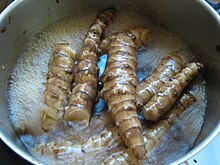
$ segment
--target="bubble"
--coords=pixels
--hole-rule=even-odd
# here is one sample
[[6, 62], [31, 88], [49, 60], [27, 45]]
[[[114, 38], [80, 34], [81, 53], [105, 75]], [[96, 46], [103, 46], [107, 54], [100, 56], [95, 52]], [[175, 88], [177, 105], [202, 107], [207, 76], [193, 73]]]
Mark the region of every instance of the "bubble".
[[[66, 122], [63, 126], [52, 132], [44, 133], [40, 126], [40, 113], [44, 107], [44, 98], [43, 93], [45, 89], [45, 85], [47, 76], [47, 67], [53, 48], [56, 43], [64, 40], [70, 42], [71, 48], [76, 50], [79, 57], [83, 39], [88, 28], [95, 17], [96, 13], [88, 10], [87, 14], [83, 13], [75, 13], [71, 16], [55, 23], [49, 26], [38, 33], [31, 39], [19, 57], [10, 74], [8, 93], [10, 116], [12, 123], [17, 131], [21, 131], [26, 134], [21, 136], [22, 141], [32, 154], [42, 160], [44, 156], [40, 156], [32, 152], [33, 146], [42, 143], [63, 140], [73, 140], [76, 144], [80, 144], [88, 140], [90, 136], [98, 134], [106, 128], [113, 125], [112, 119], [103, 101], [99, 101], [94, 107], [96, 109], [89, 128], [80, 126], [81, 123], [71, 123], [71, 128]], [[119, 32], [136, 25], [140, 25], [150, 27], [151, 31], [151, 38], [149, 44], [137, 51], [137, 59], [138, 63], [137, 70], [137, 75], [140, 80], [149, 75], [154, 67], [158, 65], [164, 55], [177, 50], [183, 55], [186, 62], [191, 61], [195, 58], [191, 49], [178, 37], [172, 33], [166, 30], [162, 27], [154, 24], [148, 19], [130, 10], [117, 10], [117, 16], [112, 24], [107, 28], [105, 36], [115, 32]], [[151, 155], [154, 163], [162, 161], [169, 161], [184, 154], [191, 147], [199, 133], [204, 119], [204, 115], [206, 107], [206, 90], [203, 77], [196, 79], [191, 91], [197, 97], [197, 101], [183, 116], [162, 140], [161, 144], [158, 147], [157, 153]], [[86, 154], [83, 158], [79, 156], [72, 157], [65, 156], [69, 158], [65, 160], [62, 159], [58, 161], [59, 164], [64, 164], [68, 161], [74, 161], [76, 157], [81, 161], [89, 162], [91, 161], [95, 164], [100, 164], [111, 152], [107, 146], [97, 152], [90, 155]], [[100, 76], [104, 71], [107, 55], [101, 57], [98, 63], [99, 69]], [[118, 150], [112, 146], [112, 150]], [[181, 136], [185, 138], [177, 139]], [[141, 121], [143, 118], [140, 114]], [[189, 120], [191, 124], [187, 123]]]

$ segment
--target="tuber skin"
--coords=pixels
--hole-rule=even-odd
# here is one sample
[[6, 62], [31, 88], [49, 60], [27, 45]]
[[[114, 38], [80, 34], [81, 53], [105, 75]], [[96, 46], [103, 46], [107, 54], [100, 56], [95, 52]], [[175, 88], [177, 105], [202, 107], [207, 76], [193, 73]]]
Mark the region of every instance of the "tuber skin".
[[170, 128], [177, 120], [184, 111], [193, 104], [196, 100], [195, 96], [194, 96], [190, 94], [183, 94], [180, 98], [171, 109], [154, 124], [149, 128], [144, 130], [143, 133], [145, 146], [148, 153], [154, 149], [160, 142], [161, 139], [166, 133]]
[[160, 63], [158, 67], [154, 69], [149, 77], [147, 77], [140, 82], [137, 86], [136, 91], [137, 95], [136, 100], [136, 104], [138, 108], [140, 108], [144, 105], [158, 92], [160, 87], [171, 78], [175, 75], [180, 72], [183, 67], [183, 59], [179, 52], [174, 52], [170, 54], [165, 56], [164, 56]]
[[69, 99], [68, 105], [65, 109], [65, 114], [64, 119], [67, 121], [73, 121], [77, 122], [85, 120], [85, 125], [88, 126], [91, 118], [91, 112], [94, 101], [97, 91], [97, 54], [98, 46], [100, 43], [100, 39], [104, 32], [106, 28], [112, 21], [114, 13], [114, 9], [106, 9], [106, 10], [97, 15], [97, 17], [90, 27], [84, 39], [83, 44], [82, 52], [79, 57], [76, 66], [75, 80], [70, 98]]
[[[122, 143], [120, 136], [118, 134], [118, 130], [115, 126], [104, 130], [100, 133], [91, 137], [83, 144], [76, 144], [68, 140], [63, 140], [55, 142], [55, 141], [44, 143], [39, 144], [34, 147], [33, 151], [41, 155], [50, 155], [56, 158], [61, 158], [74, 156], [72, 155], [77, 154], [83, 154], [92, 152], [97, 151], [107, 146], [118, 145]], [[143, 131], [144, 142], [148, 155], [160, 142], [161, 138], [165, 135], [172, 125], [174, 125], [181, 115], [184, 112], [197, 100], [193, 95], [189, 94], [183, 94], [171, 109], [155, 123]], [[139, 163], [129, 148], [120, 151], [112, 154], [104, 160], [103, 164], [105, 165], [118, 163], [125, 164], [133, 164], [135, 165]]]
[[63, 155], [63, 157], [71, 157], [71, 155], [76, 154], [81, 154], [90, 153], [96, 151], [98, 151], [103, 148], [107, 146], [114, 145], [118, 145], [122, 143], [122, 141], [118, 134], [118, 131], [116, 127], [112, 127], [104, 130], [101, 133], [91, 136], [85, 143], [81, 144], [77, 144], [69, 140], [52, 141], [52, 142], [41, 143], [37, 145], [33, 148], [33, 151], [41, 155], [50, 155], [54, 157], [59, 158], [59, 156]]
[[47, 132], [56, 128], [63, 120], [65, 103], [67, 102], [67, 96], [70, 92], [71, 83], [72, 83], [74, 75], [74, 64], [76, 56], [76, 52], [71, 49], [68, 42], [62, 42], [57, 44], [56, 44], [51, 58], [48, 65], [48, 70], [46, 88], [44, 92], [44, 99], [45, 107], [41, 113], [41, 126], [44, 131]]
[[102, 164], [103, 165], [116, 165], [114, 164], [119, 165], [138, 165], [138, 161], [137, 160], [134, 156], [132, 152], [128, 149], [125, 149], [125, 150], [114, 153], [107, 157]]
[[[194, 96], [190, 94], [183, 94], [180, 98], [170, 110], [155, 123], [151, 125], [151, 127], [144, 130], [143, 133], [144, 141], [147, 153], [148, 158], [149, 157], [149, 153], [159, 144], [161, 139], [167, 132], [171, 127], [178, 120], [182, 113], [186, 111], [196, 100], [195, 96]], [[138, 164], [138, 160], [134, 157], [133, 153], [128, 150], [130, 149], [124, 149], [124, 150], [114, 153], [109, 156], [105, 159], [103, 164], [105, 165], [116, 164], [126, 164], [130, 165], [130, 164], [134, 165]]]
[[137, 62], [136, 61], [136, 52], [135, 37], [130, 33], [126, 32], [117, 34], [115, 38], [111, 42], [107, 49], [108, 58], [105, 70], [100, 80], [103, 82], [103, 88], [100, 93], [100, 95], [107, 104], [112, 117], [115, 123], [119, 130], [120, 135], [123, 140], [127, 146], [131, 149], [134, 154], [138, 159], [142, 159], [146, 158], [146, 152], [143, 140], [141, 124], [138, 118], [135, 102], [137, 79], [135, 71]]
[[190, 81], [198, 75], [203, 68], [203, 64], [202, 64], [198, 62], [193, 62], [195, 63], [189, 63], [181, 72], [177, 74], [169, 81], [165, 83], [164, 84], [159, 90], [157, 94], [152, 97], [147, 104], [142, 107], [142, 111], [144, 116], [146, 120], [156, 121], [167, 111], [171, 108], [179, 96], [182, 91]]
[[[55, 158], [61, 159], [66, 158], [73, 156], [72, 154], [81, 154], [82, 152], [82, 146], [78, 144], [72, 143], [74, 142], [68, 141], [63, 140], [61, 141], [55, 141], [44, 143], [39, 144], [37, 145], [33, 148], [33, 152], [37, 153], [39, 155], [47, 155], [51, 156]], [[69, 152], [72, 151], [72, 153]]]
[[115, 145], [116, 146], [122, 143], [122, 141], [118, 134], [118, 131], [116, 127], [111, 127], [106, 129], [100, 133], [89, 138], [89, 140], [82, 145], [82, 150], [84, 153], [93, 152], [97, 150], [97, 151], [104, 147], [109, 146]]
[[[134, 27], [128, 30], [127, 32], [133, 34], [135, 36], [135, 40], [134, 40], [136, 47], [137, 48], [142, 46], [146, 44], [147, 43], [148, 43], [150, 36], [150, 30], [148, 28], [141, 26], [134, 26]], [[99, 54], [102, 54], [100, 55], [107, 53], [107, 49], [109, 46], [112, 40], [116, 38], [116, 36], [120, 33], [115, 33], [111, 35], [106, 37], [106, 38], [102, 40], [99, 46]]]

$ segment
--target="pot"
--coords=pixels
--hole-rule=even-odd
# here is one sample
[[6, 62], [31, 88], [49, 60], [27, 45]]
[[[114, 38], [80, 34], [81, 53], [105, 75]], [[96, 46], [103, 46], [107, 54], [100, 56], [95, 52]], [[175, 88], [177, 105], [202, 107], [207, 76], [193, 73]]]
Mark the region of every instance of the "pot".
[[25, 148], [14, 130], [9, 118], [9, 113], [7, 105], [7, 84], [10, 72], [19, 55], [24, 47], [34, 34], [50, 24], [70, 15], [78, 10], [86, 10], [93, 7], [96, 11], [111, 6], [129, 6], [133, 9], [143, 13], [143, 17], [149, 15], [154, 22], [160, 24], [177, 35], [189, 45], [193, 50], [198, 59], [206, 66], [205, 75], [207, 91], [208, 106], [204, 124], [199, 136], [191, 150], [182, 157], [169, 163], [174, 164], [178, 164], [187, 160], [206, 146], [220, 131], [220, 103], [218, 99], [220, 95], [220, 17], [205, 1], [201, 0], [181, 1], [169, 0], [163, 1], [143, 0], [135, 1], [137, 2], [127, 0], [121, 1], [114, 0], [108, 1], [104, 1], [98, 0], [94, 1], [84, 0], [67, 0], [63, 1], [59, 0], [50, 1], [28, 0], [30, 1], [16, 0], [0, 14], [0, 27], [1, 31], [0, 36], [0, 78], [1, 82], [0, 87], [0, 105], [1, 103], [0, 112], [0, 138], [13, 150], [28, 161], [34, 164], [41, 164], [40, 161], [30, 155]]

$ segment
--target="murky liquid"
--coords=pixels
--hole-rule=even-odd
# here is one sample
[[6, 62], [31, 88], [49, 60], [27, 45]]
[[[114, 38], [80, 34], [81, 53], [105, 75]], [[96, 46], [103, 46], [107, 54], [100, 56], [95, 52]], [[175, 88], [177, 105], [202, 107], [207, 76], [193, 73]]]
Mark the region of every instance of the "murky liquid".
[[[44, 105], [43, 100], [43, 92], [45, 89], [48, 62], [52, 53], [53, 47], [55, 43], [65, 40], [70, 42], [71, 47], [80, 53], [82, 40], [89, 26], [95, 17], [96, 13], [88, 13], [88, 15], [83, 14], [75, 15], [53, 24], [34, 36], [19, 57], [11, 73], [8, 91], [10, 116], [12, 123], [19, 134], [24, 144], [27, 148], [34, 156], [43, 161], [50, 159], [50, 165], [54, 161], [58, 164], [100, 164], [111, 153], [121, 149], [125, 145], [116, 145], [107, 146], [93, 152], [87, 153], [82, 153], [77, 150], [72, 149], [65, 152], [57, 157], [50, 156], [46, 157], [33, 152], [33, 147], [39, 144], [48, 142], [57, 141], [68, 140], [80, 145], [86, 142], [92, 135], [97, 135], [108, 127], [112, 127], [114, 125], [109, 113], [103, 101], [99, 101], [95, 106], [92, 120], [89, 128], [82, 126], [82, 123], [66, 123], [55, 131], [47, 133], [43, 132], [40, 126], [40, 113]], [[177, 122], [162, 139], [160, 144], [151, 154], [151, 158], [150, 162], [154, 164], [165, 164], [173, 161], [183, 155], [191, 148], [197, 137], [201, 129], [204, 119], [206, 107], [206, 91], [204, 77], [201, 75], [189, 85], [188, 90], [196, 96], [197, 100], [181, 117]], [[173, 51], [180, 51], [184, 57], [185, 62], [196, 61], [195, 57], [189, 47], [182, 41], [178, 37], [159, 26], [154, 24], [149, 20], [131, 11], [122, 11], [117, 11], [117, 15], [113, 23], [106, 31], [106, 35], [114, 32], [121, 31], [129, 27], [136, 25], [148, 26], [151, 30], [151, 39], [149, 44], [137, 51], [137, 58], [138, 62], [137, 73], [139, 80], [149, 75], [152, 70], [161, 60], [163, 56]], [[106, 56], [102, 56], [99, 61], [100, 73], [104, 71]]]

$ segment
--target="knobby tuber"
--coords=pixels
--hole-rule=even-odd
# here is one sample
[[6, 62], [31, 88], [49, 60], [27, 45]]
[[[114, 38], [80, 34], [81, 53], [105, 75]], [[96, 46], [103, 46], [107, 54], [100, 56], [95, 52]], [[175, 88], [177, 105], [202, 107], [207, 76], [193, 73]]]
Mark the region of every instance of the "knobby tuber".
[[103, 12], [97, 15], [97, 17], [90, 27], [84, 39], [83, 44], [82, 52], [79, 57], [76, 66], [75, 82], [74, 82], [72, 91], [71, 95], [69, 99], [68, 105], [65, 109], [65, 114], [64, 119], [67, 121], [76, 121], [76, 122], [85, 120], [87, 126], [89, 125], [93, 103], [97, 92], [97, 52], [100, 41], [100, 39], [109, 23], [111, 23], [113, 18], [114, 13], [114, 9], [108, 9]]
[[[80, 155], [81, 154], [90, 153], [95, 151], [99, 151], [101, 149], [105, 147], [114, 145], [116, 146], [122, 143], [121, 139], [118, 134], [118, 131], [116, 127], [112, 127], [107, 129], [96, 135], [91, 136], [84, 144], [77, 144], [71, 141], [67, 140], [63, 140], [56, 142], [54, 141], [46, 143], [42, 143], [35, 146], [33, 150], [39, 154], [43, 155], [45, 154], [53, 156], [53, 157], [61, 159], [70, 157], [76, 154]], [[155, 123], [148, 127], [143, 131], [144, 142], [147, 152], [147, 156], [160, 142], [161, 138], [165, 135], [172, 125], [179, 119], [180, 115], [196, 101], [196, 99], [193, 95], [189, 94], [183, 94], [180, 98], [170, 110]], [[116, 152], [112, 154], [104, 160], [103, 164], [107, 165], [108, 164], [113, 164], [117, 163], [126, 164], [138, 164], [137, 160], [134, 156], [130, 149], [127, 148], [121, 151]]]
[[106, 129], [100, 133], [91, 137], [90, 137], [88, 141], [82, 145], [82, 150], [84, 153], [93, 152], [107, 146], [116, 146], [122, 143], [122, 141], [118, 134], [118, 131], [116, 127], [111, 127]]
[[48, 65], [48, 70], [46, 88], [44, 92], [44, 97], [45, 107], [41, 113], [41, 126], [44, 131], [48, 131], [53, 129], [57, 127], [58, 124], [62, 122], [64, 113], [64, 108], [65, 104], [67, 101], [67, 96], [70, 92], [70, 89], [71, 85], [74, 75], [74, 64], [76, 56], [76, 52], [72, 50], [67, 42], [62, 42], [57, 44], [56, 43], [55, 49], [54, 47], [53, 53]]
[[[128, 32], [134, 35], [135, 36], [135, 40], [134, 40], [136, 47], [137, 48], [142, 46], [146, 44], [147, 43], [148, 43], [150, 36], [150, 30], [148, 28], [141, 26], [134, 26], [134, 27], [128, 30], [127, 32]], [[113, 34], [112, 34], [108, 36], [104, 39], [101, 42], [99, 46], [99, 54], [103, 54], [107, 53], [107, 49], [109, 46], [112, 40], [116, 38], [116, 36], [120, 33], [115, 33]]]
[[165, 83], [164, 84], [159, 90], [157, 94], [152, 97], [147, 104], [142, 107], [142, 111], [146, 120], [157, 121], [159, 118], [161, 116], [172, 107], [182, 91], [191, 80], [196, 77], [203, 68], [203, 64], [202, 64], [198, 62], [193, 62], [195, 63], [189, 63], [181, 72], [177, 74], [169, 81]]
[[91, 136], [85, 143], [81, 144], [77, 144], [70, 140], [63, 140], [55, 141], [44, 143], [37, 144], [32, 150], [40, 155], [45, 155], [43, 154], [49, 155], [53, 157], [61, 159], [64, 158], [71, 157], [71, 155], [78, 154], [78, 155], [83, 154], [91, 153], [96, 151], [100, 151], [100, 149], [104, 148], [104, 147], [112, 145], [116, 146], [122, 143], [122, 141], [118, 134], [118, 131], [116, 127], [112, 127], [104, 130], [98, 134]]
[[159, 144], [162, 137], [162, 136], [166, 134], [166, 133], [170, 128], [177, 120], [184, 111], [193, 104], [196, 100], [195, 96], [194, 96], [190, 94], [183, 94], [181, 97], [169, 111], [163, 116], [154, 124], [149, 128], [144, 130], [143, 133], [145, 146], [148, 153], [152, 150]]
[[135, 37], [132, 33], [124, 32], [116, 35], [114, 39], [112, 39], [107, 49], [108, 58], [105, 70], [100, 80], [103, 82], [103, 88], [100, 93], [100, 96], [104, 99], [107, 104], [112, 117], [116, 125], [119, 129], [120, 135], [127, 146], [133, 151], [135, 156], [139, 159], [144, 159], [146, 152], [144, 145], [143, 138], [141, 130], [141, 124], [138, 118], [136, 110], [135, 99], [136, 93], [137, 77], [135, 71], [137, 62], [136, 61], [136, 52]]
[[136, 99], [136, 104], [138, 108], [140, 108], [148, 102], [158, 91], [161, 86], [176, 74], [180, 72], [183, 67], [183, 59], [181, 55], [177, 52], [172, 52], [174, 53], [164, 56], [159, 65], [159, 66], [154, 69], [149, 77], [144, 78], [137, 86], [136, 91], [137, 94]]
[[[180, 98], [170, 110], [155, 123], [148, 127], [143, 131], [144, 142], [146, 149], [147, 153], [147, 157], [149, 154], [160, 142], [162, 137], [165, 135], [172, 125], [174, 125], [177, 120], [179, 119], [180, 115], [196, 101], [196, 99], [193, 95], [189, 94], [183, 94]], [[132, 152], [131, 153], [129, 149], [124, 149], [124, 150], [114, 153], [109, 156], [105, 159], [103, 164], [107, 165], [114, 164], [126, 164], [130, 165], [130, 164], [134, 165], [138, 164], [138, 162], [135, 158]]]

